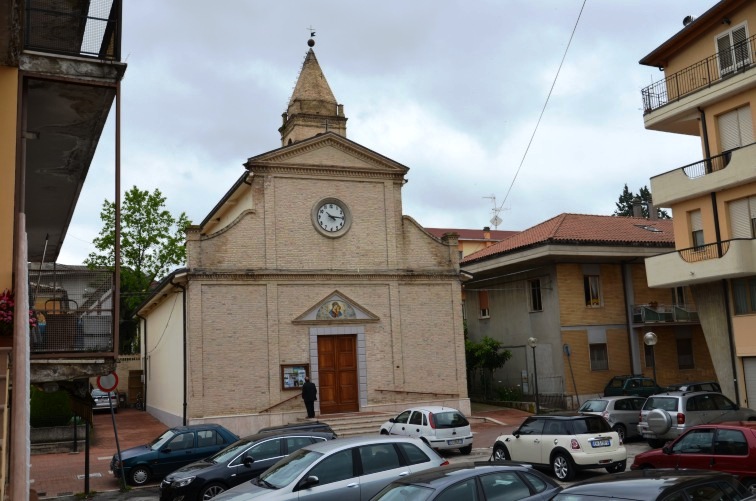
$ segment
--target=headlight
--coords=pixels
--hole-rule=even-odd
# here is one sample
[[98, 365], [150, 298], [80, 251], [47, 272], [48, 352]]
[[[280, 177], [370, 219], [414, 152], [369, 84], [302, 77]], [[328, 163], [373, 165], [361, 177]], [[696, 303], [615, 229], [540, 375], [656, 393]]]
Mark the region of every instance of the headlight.
[[190, 483], [197, 477], [193, 476], [191, 477], [187, 477], [175, 480], [171, 483], [173, 488], [178, 488], [183, 487], [190, 484]]

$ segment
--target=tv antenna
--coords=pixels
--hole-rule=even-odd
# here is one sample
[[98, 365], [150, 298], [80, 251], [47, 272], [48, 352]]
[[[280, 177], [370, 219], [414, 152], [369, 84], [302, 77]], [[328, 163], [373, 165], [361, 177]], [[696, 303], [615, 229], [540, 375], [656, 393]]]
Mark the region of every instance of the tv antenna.
[[485, 196], [481, 198], [492, 200], [493, 206], [491, 212], [493, 215], [489, 222], [494, 226], [494, 230], [498, 229], [498, 226], [504, 221], [498, 216], [502, 210], [510, 210], [504, 208], [497, 205], [496, 201], [496, 197], [493, 193], [489, 196]]

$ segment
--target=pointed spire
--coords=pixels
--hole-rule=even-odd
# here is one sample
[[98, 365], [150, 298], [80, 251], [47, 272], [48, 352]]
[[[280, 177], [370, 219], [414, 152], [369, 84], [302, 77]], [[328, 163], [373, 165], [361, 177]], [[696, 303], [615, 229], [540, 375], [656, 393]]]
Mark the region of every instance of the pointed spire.
[[315, 42], [311, 39], [307, 42], [310, 47], [306, 56], [295, 87], [289, 102], [287, 111], [283, 115], [283, 125], [279, 129], [283, 146], [312, 137], [318, 134], [330, 131], [346, 137], [346, 118], [343, 112], [343, 105], [338, 104], [322, 71], [312, 48]]

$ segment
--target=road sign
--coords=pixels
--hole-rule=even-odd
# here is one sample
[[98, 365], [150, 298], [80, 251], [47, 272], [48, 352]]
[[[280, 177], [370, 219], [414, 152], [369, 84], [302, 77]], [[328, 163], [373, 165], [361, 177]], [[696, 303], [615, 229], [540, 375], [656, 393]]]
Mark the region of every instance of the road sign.
[[105, 376], [98, 376], [97, 381], [97, 385], [99, 389], [105, 392], [110, 392], [114, 391], [117, 387], [118, 383], [118, 377], [115, 371]]

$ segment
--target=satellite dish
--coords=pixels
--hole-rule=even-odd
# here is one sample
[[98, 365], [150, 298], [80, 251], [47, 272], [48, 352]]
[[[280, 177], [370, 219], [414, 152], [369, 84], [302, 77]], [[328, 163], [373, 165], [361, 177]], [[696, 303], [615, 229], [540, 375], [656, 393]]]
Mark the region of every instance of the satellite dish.
[[696, 19], [695, 16], [689, 15], [683, 19], [683, 25], [686, 26]]

